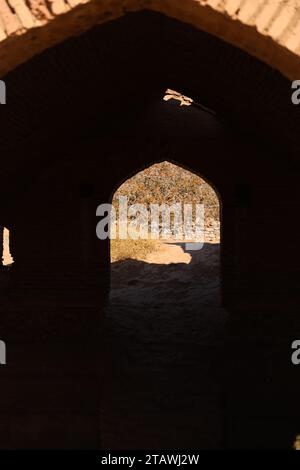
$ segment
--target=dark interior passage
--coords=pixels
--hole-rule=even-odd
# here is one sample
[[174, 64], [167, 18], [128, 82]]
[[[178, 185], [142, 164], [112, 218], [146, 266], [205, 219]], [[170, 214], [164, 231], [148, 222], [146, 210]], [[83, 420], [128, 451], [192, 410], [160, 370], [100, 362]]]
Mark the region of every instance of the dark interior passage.
[[[240, 448], [290, 448], [299, 428], [299, 373], [290, 362], [290, 343], [299, 336], [299, 230], [281, 231], [282, 218], [293, 221], [299, 210], [299, 184], [298, 141], [299, 111], [290, 108], [290, 83], [279, 73], [234, 47], [190, 26], [154, 13], [145, 12], [131, 15], [93, 29], [38, 56], [6, 76], [10, 106], [0, 111], [2, 141], [1, 226], [10, 227], [10, 246], [15, 262], [1, 301], [0, 331], [10, 345], [8, 356], [12, 368], [3, 370], [0, 406], [2, 448], [88, 448], [108, 445], [124, 447], [174, 445], [178, 442], [173, 429], [180, 430], [182, 446]], [[219, 192], [222, 201], [221, 286], [222, 308], [215, 308], [221, 325], [217, 328], [210, 311], [214, 308], [194, 285], [202, 282], [193, 271], [195, 255], [190, 267], [188, 287], [178, 289], [176, 323], [156, 313], [165, 301], [162, 288], [156, 287], [157, 309], [151, 310], [151, 320], [142, 306], [143, 320], [127, 312], [128, 325], [109, 316], [104, 319], [110, 284], [109, 243], [95, 238], [97, 205], [107, 202], [122, 181], [153, 163], [156, 154], [205, 176]], [[162, 98], [168, 86], [192, 97], [198, 105], [186, 107]], [[194, 307], [183, 316], [180, 312], [186, 291], [201, 307], [202, 315], [194, 315]], [[172, 266], [154, 267], [153, 272], [162, 285], [174, 274]], [[146, 284], [148, 266], [134, 262], [132, 268]], [[123, 288], [136, 295], [135, 277], [127, 278]], [[120, 298], [116, 292], [115, 301], [121, 313], [124, 309]], [[223, 314], [223, 306], [230, 314], [228, 323]], [[202, 110], [202, 104], [214, 113]]]
[[[227, 315], [220, 305], [220, 295], [218, 281], [218, 246], [206, 244], [200, 252], [192, 255], [191, 265], [183, 264], [153, 265], [139, 261], [124, 261], [112, 268], [113, 282], [107, 324], [111, 344], [106, 393], [103, 402], [103, 445], [108, 448], [130, 447], [173, 448], [190, 447], [211, 448], [222, 447], [224, 440], [224, 415], [221, 371], [223, 362], [218, 360], [223, 354]], [[208, 267], [200, 261], [208, 257]], [[193, 258], [199, 258], [203, 271], [199, 270], [199, 261]]]
[[[222, 447], [224, 440], [224, 414], [222, 396], [221, 368], [217, 364], [217, 357], [222, 355], [228, 314], [221, 306], [219, 212], [217, 195], [203, 180], [166, 162], [154, 166], [130, 179], [117, 192], [122, 195], [128, 194], [132, 203], [136, 201], [135, 190], [139, 190], [137, 199], [147, 207], [154, 202], [171, 205], [176, 201], [182, 204], [182, 212], [185, 203], [194, 203], [195, 199], [204, 204], [205, 216], [202, 238], [209, 240], [200, 249], [195, 240], [190, 243], [177, 240], [174, 231], [165, 240], [161, 229], [157, 240], [116, 240], [112, 242], [111, 287], [106, 323], [110, 342], [107, 381], [102, 407], [103, 428], [102, 441], [104, 448], [180, 448], [192, 447], [209, 448]], [[117, 207], [118, 199], [115, 194], [114, 199]]]

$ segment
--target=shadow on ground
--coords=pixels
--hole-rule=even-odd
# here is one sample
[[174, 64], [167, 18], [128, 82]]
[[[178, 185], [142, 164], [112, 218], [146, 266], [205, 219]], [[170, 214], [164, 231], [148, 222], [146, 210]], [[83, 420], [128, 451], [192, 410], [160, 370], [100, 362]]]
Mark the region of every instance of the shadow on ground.
[[[251, 318], [240, 318], [238, 314], [231, 315], [220, 306], [219, 245], [207, 243], [201, 251], [190, 251], [190, 263], [166, 264], [162, 265], [131, 260], [112, 263], [112, 271], [110, 301], [106, 316], [107, 350], [106, 377], [101, 409], [102, 426], [101, 443], [104, 448], [115, 449], [182, 449], [186, 448], [205, 449], [228, 448], [291, 448], [295, 435], [300, 428], [300, 422], [295, 413], [295, 406], [299, 385], [297, 374], [290, 361], [290, 345], [288, 339], [280, 334], [280, 326], [267, 321], [263, 324], [258, 324]], [[270, 338], [270, 330], [278, 334]], [[184, 250], [186, 245], [176, 243]]]
[[104, 426], [102, 444], [107, 448], [213, 448], [222, 446], [224, 427], [224, 419], [220, 377], [224, 334], [226, 327], [227, 314], [220, 306], [220, 289], [218, 271], [219, 245], [206, 244], [200, 252], [192, 251], [190, 264], [181, 263], [160, 265], [131, 260], [113, 263], [110, 305], [107, 314], [107, 323], [110, 334], [109, 350], [106, 374], [108, 381], [102, 410]]

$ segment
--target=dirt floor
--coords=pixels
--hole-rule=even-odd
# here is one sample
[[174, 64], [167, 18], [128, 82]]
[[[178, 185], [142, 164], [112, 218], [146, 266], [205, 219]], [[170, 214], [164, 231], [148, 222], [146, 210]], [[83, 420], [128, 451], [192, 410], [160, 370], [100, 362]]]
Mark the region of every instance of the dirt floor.
[[187, 251], [185, 243], [169, 241], [158, 243], [158, 248], [143, 260], [128, 260], [112, 263], [112, 282], [109, 308], [107, 314], [107, 323], [110, 333], [108, 342], [107, 381], [102, 410], [104, 426], [102, 430], [102, 444], [104, 448], [205, 448], [222, 447], [224, 427], [221, 363], [224, 333], [227, 321], [227, 314], [220, 305], [219, 260], [219, 243], [205, 243], [201, 250]]

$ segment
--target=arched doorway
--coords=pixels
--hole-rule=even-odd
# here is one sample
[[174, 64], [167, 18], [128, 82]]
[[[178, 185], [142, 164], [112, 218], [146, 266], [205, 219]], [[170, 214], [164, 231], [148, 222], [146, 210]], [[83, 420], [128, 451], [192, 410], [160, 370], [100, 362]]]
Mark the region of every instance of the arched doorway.
[[[116, 219], [113, 236], [111, 240], [111, 293], [118, 285], [122, 277], [121, 273], [124, 268], [124, 281], [135, 286], [138, 281], [133, 272], [130, 276], [126, 265], [132, 263], [138, 265], [149, 264], [165, 266], [185, 266], [195, 267], [191, 277], [197, 286], [196, 272], [198, 272], [197, 280], [208, 280], [209, 274], [216, 289], [215, 294], [211, 296], [212, 303], [221, 304], [221, 298], [220, 239], [221, 235], [220, 222], [221, 210], [218, 196], [214, 189], [202, 178], [186, 169], [167, 161], [152, 165], [141, 171], [123, 183], [114, 194], [112, 202], [116, 215]], [[198, 286], [198, 290], [204, 292], [206, 288]], [[183, 279], [183, 284], [187, 285], [188, 281]], [[186, 298], [187, 303], [193, 303]], [[161, 280], [159, 275], [157, 281]]]
[[[173, 448], [195, 446], [202, 448], [214, 448], [223, 446], [222, 395], [220, 368], [216, 367], [214, 379], [208, 370], [216, 365], [216, 358], [222, 351], [228, 314], [221, 306], [220, 271], [220, 207], [218, 195], [207, 182], [195, 174], [170, 162], [164, 161], [149, 166], [124, 182], [114, 194], [113, 201], [117, 217], [115, 238], [111, 242], [111, 284], [109, 305], [107, 311], [107, 330], [109, 334], [110, 353], [107, 366], [108, 370], [102, 413], [103, 422], [102, 443], [105, 448]], [[183, 211], [191, 205], [195, 214], [197, 204], [204, 207], [204, 219], [201, 234], [195, 231], [185, 239], [181, 229], [181, 221], [176, 209]], [[120, 204], [127, 201], [127, 238], [119, 227], [125, 221], [119, 217]], [[163, 209], [160, 214], [159, 224], [153, 224], [155, 205], [172, 212], [173, 216], [164, 218]], [[185, 222], [196, 224], [194, 216]]]

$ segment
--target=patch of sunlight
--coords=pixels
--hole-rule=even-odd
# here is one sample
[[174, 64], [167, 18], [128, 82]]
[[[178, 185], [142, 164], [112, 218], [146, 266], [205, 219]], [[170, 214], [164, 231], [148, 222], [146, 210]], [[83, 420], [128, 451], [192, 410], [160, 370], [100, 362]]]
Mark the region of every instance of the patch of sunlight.
[[294, 443], [294, 449], [296, 450], [300, 450], [300, 435], [297, 435]]
[[180, 106], [190, 106], [193, 102], [193, 100], [173, 90], [169, 89], [167, 89], [165, 93], [164, 100], [165, 101], [170, 101], [168, 100], [174, 99], [178, 101], [180, 101]]
[[2, 264], [5, 266], [12, 264], [14, 261], [12, 256], [10, 252], [10, 245], [9, 240], [10, 236], [9, 231], [7, 228], [4, 228], [3, 233], [3, 247]]

